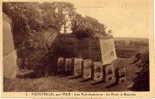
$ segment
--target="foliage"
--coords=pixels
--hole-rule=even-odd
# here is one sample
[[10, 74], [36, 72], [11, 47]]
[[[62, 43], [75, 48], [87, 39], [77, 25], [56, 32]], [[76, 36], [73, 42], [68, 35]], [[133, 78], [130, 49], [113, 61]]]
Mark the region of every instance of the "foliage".
[[[15, 41], [15, 45], [17, 49], [18, 55], [19, 60], [23, 60], [22, 65], [30, 67], [41, 65], [46, 62], [41, 61], [44, 60], [49, 60], [45, 58], [50, 58], [53, 56], [48, 54], [51, 52], [49, 51], [53, 49], [52, 48], [51, 46], [57, 36], [53, 36], [53, 34], [57, 34], [56, 35], [60, 34], [60, 31], [61, 27], [65, 22], [65, 18], [64, 11], [67, 11], [69, 16], [71, 17], [72, 26], [72, 30], [79, 38], [91, 36], [92, 37], [96, 37], [103, 35], [107, 35], [105, 32], [105, 26], [97, 21], [96, 19], [86, 16], [88, 17], [82, 17], [80, 14], [76, 13], [74, 6], [70, 3], [64, 2], [54, 2], [50, 3], [48, 2], [40, 3], [36, 3], [28, 2], [30, 3], [22, 2], [6, 2], [4, 3], [3, 4], [3, 12], [7, 14], [12, 20], [13, 32]], [[49, 57], [44, 57], [47, 56]]]
[[138, 73], [137, 71], [137, 76], [134, 80], [134, 84], [132, 88], [131, 87], [132, 90], [141, 91], [149, 91], [149, 54], [148, 50], [145, 50], [136, 54], [137, 61], [134, 63], [139, 62], [141, 63], [137, 64], [137, 66], [139, 69]]
[[97, 37], [104, 36], [106, 35], [105, 30], [106, 29], [104, 25], [100, 23], [95, 19], [88, 16], [84, 17], [80, 16], [82, 15], [76, 14], [73, 20], [73, 32], [75, 33], [80, 37], [84, 36], [85, 38], [85, 36], [92, 37]]

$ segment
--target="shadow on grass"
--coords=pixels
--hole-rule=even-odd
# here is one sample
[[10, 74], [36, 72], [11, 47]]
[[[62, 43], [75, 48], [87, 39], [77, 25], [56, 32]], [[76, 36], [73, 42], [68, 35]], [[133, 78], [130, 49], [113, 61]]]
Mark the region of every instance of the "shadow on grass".
[[42, 72], [34, 72], [36, 71], [32, 72], [20, 75], [17, 75], [17, 78], [24, 79], [32, 79], [44, 77], [55, 75], [55, 73], [49, 73], [51, 74]]
[[36, 72], [32, 72], [27, 74], [21, 75], [17, 75], [17, 78], [25, 79], [26, 78], [38, 78], [43, 77], [41, 75], [37, 75]]

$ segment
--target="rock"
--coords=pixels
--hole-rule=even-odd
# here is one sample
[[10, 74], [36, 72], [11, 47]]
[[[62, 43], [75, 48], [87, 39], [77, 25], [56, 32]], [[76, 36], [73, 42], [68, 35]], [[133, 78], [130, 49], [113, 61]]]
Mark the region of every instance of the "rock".
[[83, 77], [84, 79], [88, 79], [92, 78], [92, 67], [93, 65], [92, 60], [88, 59], [85, 59], [83, 63]]
[[72, 74], [73, 72], [73, 62], [72, 58], [66, 58], [65, 61], [65, 73], [68, 74]]
[[98, 81], [102, 81], [103, 79], [104, 74], [103, 67], [101, 62], [94, 62], [93, 69], [93, 80]]
[[83, 59], [81, 58], [74, 58], [74, 76], [81, 76], [82, 74], [82, 65]]
[[65, 72], [65, 59], [63, 57], [59, 57], [57, 63], [57, 73], [60, 73], [61, 74]]

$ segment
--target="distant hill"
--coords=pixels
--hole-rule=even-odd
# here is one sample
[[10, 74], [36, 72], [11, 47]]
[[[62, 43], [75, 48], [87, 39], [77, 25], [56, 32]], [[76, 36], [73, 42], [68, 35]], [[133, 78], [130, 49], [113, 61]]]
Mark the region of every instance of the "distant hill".
[[149, 50], [149, 39], [145, 38], [133, 38], [121, 37], [117, 37], [113, 39], [115, 39], [115, 45], [118, 58], [119, 57], [128, 58], [126, 57], [131, 57], [139, 51], [142, 50]]
[[135, 38], [123, 37], [114, 37], [115, 40], [122, 40], [135, 41], [139, 41], [148, 42], [149, 39], [147, 38]]

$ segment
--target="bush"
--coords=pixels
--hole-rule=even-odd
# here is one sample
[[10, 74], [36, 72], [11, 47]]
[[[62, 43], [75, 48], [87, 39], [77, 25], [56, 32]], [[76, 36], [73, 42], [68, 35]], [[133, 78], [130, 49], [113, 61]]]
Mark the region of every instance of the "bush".
[[141, 91], [149, 91], [149, 85], [150, 81], [149, 80], [149, 54], [148, 50], [143, 50], [139, 52], [135, 55], [135, 57], [136, 59], [134, 63], [140, 62], [136, 65], [139, 69], [140, 70], [136, 73], [137, 75], [137, 76], [134, 80], [134, 84], [132, 88], [131, 87], [132, 90]]
[[[105, 26], [97, 21], [96, 19], [86, 16], [88, 17], [83, 17], [77, 13], [76, 12], [74, 6], [70, 3], [63, 2], [43, 3], [34, 3], [28, 2], [30, 3], [22, 2], [4, 2], [3, 5], [3, 12], [7, 14], [12, 20], [12, 24], [15, 43], [18, 55], [20, 67], [33, 68], [31, 69], [41, 68], [45, 68], [45, 65], [50, 64], [48, 61], [49, 59], [54, 58], [53, 49], [52, 45], [55, 40], [60, 33], [60, 30], [62, 26], [65, 22], [63, 11], [66, 10], [70, 13], [67, 14], [71, 17], [72, 25], [72, 31], [80, 38], [89, 36], [94, 37], [99, 34], [100, 35], [106, 35], [105, 30]], [[53, 34], [57, 34], [54, 37]]]

